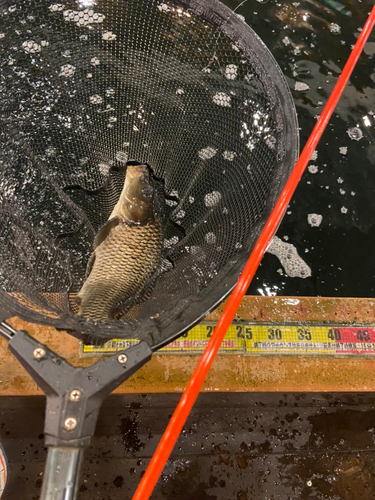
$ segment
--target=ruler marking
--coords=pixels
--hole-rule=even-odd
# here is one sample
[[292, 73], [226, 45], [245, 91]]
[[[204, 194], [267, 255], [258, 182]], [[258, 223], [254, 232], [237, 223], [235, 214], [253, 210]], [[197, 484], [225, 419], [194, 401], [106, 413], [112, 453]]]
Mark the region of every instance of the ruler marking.
[[[326, 325], [322, 326], [316, 325], [289, 325], [255, 324], [244, 322], [239, 322], [231, 324], [224, 339], [219, 352], [235, 352], [245, 354], [257, 353], [262, 354], [325, 354], [329, 355], [342, 354], [350, 355], [367, 354], [375, 354], [375, 327], [354, 327]], [[203, 322], [192, 329], [165, 347], [158, 351], [162, 353], [201, 353], [207, 345], [216, 325], [216, 322]], [[125, 340], [114, 340], [108, 342], [103, 346], [85, 346], [81, 344], [81, 354], [85, 356], [90, 355], [107, 355], [137, 344], [138, 340], [133, 339]]]

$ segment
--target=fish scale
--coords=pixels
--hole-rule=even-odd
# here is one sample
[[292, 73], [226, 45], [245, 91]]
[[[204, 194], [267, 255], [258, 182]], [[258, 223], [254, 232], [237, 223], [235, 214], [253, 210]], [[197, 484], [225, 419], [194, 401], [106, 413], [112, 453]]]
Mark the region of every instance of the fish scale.
[[95, 251], [95, 260], [92, 270], [78, 295], [78, 299], [85, 298], [80, 305], [80, 314], [96, 321], [101, 321], [113, 319], [114, 311], [119, 304], [137, 295], [143, 290], [149, 279], [155, 273], [160, 261], [160, 251], [162, 235], [160, 221], [156, 218], [153, 223], [138, 226], [124, 221], [110, 231], [108, 236]]

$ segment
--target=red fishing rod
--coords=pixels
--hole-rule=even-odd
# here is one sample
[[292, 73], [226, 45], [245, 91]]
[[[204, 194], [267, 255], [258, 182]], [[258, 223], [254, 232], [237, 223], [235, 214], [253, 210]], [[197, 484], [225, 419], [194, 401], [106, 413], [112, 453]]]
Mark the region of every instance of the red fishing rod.
[[143, 477], [134, 495], [132, 500], [145, 500], [149, 498], [192, 408], [227, 331], [247, 290], [265, 252], [279, 225], [304, 171], [324, 131], [355, 66], [375, 23], [375, 6], [374, 6], [335, 86], [282, 192], [266, 224], [232, 293], [207, 346], [201, 357], [193, 374], [177, 406]]

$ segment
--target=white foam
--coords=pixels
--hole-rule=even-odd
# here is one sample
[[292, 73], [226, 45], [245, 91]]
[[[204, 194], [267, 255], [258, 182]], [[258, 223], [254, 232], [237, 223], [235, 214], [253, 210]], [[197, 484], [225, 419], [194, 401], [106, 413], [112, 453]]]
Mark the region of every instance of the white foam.
[[329, 26], [330, 31], [335, 34], [340, 34], [341, 32], [341, 28], [338, 24], [334, 23], [331, 23]]
[[128, 160], [128, 154], [126, 152], [122, 151], [118, 151], [115, 156], [116, 160], [122, 163], [126, 163]]
[[318, 171], [318, 167], [315, 165], [309, 165], [308, 167], [308, 171], [312, 174], [316, 174]]
[[269, 245], [266, 251], [278, 257], [286, 273], [290, 277], [295, 277], [306, 278], [311, 276], [311, 268], [307, 264], [298, 254], [297, 250], [293, 244], [288, 243], [284, 242], [276, 236], [274, 236]]
[[45, 150], [45, 154], [50, 157], [52, 157], [56, 155], [57, 151], [56, 147], [50, 146]]
[[305, 91], [310, 89], [309, 85], [303, 82], [295, 82], [295, 90], [300, 91]]
[[342, 206], [341, 209], [341, 213], [346, 214], [348, 211], [348, 209], [344, 206]]
[[206, 194], [204, 200], [206, 207], [213, 207], [219, 203], [221, 199], [222, 196], [220, 192], [216, 191], [212, 191], [214, 192], [208, 193]]
[[37, 53], [41, 51], [41, 45], [31, 40], [23, 42], [22, 46], [25, 52], [28, 53]]
[[90, 97], [90, 103], [93, 104], [101, 104], [103, 102], [103, 98], [98, 95], [94, 95]]
[[311, 227], [319, 227], [322, 221], [323, 217], [322, 215], [314, 213], [310, 214], [308, 214], [307, 219], [307, 220]]
[[214, 233], [210, 232], [205, 235], [205, 241], [210, 244], [215, 244], [216, 242], [216, 235]]
[[64, 5], [62, 4], [52, 4], [49, 6], [49, 10], [53, 12], [59, 11], [63, 11], [64, 9]]
[[91, 62], [91, 65], [96, 66], [100, 65], [100, 61], [97, 57], [93, 57], [90, 62]]
[[213, 102], [219, 106], [226, 107], [231, 107], [231, 97], [225, 93], [223, 92], [217, 92], [213, 97]]
[[231, 151], [224, 151], [222, 155], [225, 160], [229, 161], [233, 161], [236, 155], [236, 153]]
[[311, 156], [310, 160], [312, 161], [316, 161], [318, 157], [318, 151], [316, 150], [314, 150]]
[[203, 149], [198, 152], [198, 156], [203, 160], [207, 160], [210, 159], [216, 155], [217, 151], [218, 150], [210, 146], [209, 146]]
[[103, 40], [108, 41], [112, 41], [116, 39], [117, 35], [110, 31], [104, 31], [102, 35]]
[[100, 13], [96, 13], [93, 9], [85, 9], [80, 11], [72, 10], [66, 10], [63, 12], [64, 20], [68, 22], [73, 22], [79, 26], [86, 26], [90, 24], [97, 23], [103, 23], [106, 16]]
[[167, 5], [168, 4], [162, 3], [160, 4], [159, 4], [157, 8], [162, 12], [168, 12], [172, 11], [172, 8]]
[[174, 236], [169, 239], [164, 239], [164, 240], [163, 244], [164, 248], [170, 248], [178, 243], [179, 239], [178, 236]]
[[344, 155], [348, 154], [347, 153], [348, 148], [346, 147], [340, 147], [339, 150], [340, 154]]
[[76, 67], [70, 64], [66, 64], [66, 65], [61, 66], [61, 70], [59, 74], [59, 76], [72, 77], [74, 74], [76, 70]]
[[98, 164], [99, 168], [99, 171], [104, 175], [108, 175], [109, 171], [111, 167], [110, 163], [102, 162]]
[[363, 134], [362, 130], [358, 127], [354, 127], [347, 130], [347, 134], [349, 135], [350, 139], [357, 141], [361, 140], [363, 138]]
[[237, 77], [238, 70], [238, 66], [234, 64], [230, 64], [226, 66], [225, 71], [225, 77], [229, 80], [235, 80]]

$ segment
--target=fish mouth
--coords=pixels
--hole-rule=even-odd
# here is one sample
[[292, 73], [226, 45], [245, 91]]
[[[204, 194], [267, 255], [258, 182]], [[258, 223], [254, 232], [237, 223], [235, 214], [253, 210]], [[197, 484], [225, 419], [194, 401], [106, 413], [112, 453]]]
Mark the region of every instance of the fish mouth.
[[140, 180], [147, 181], [150, 179], [150, 175], [149, 168], [147, 165], [128, 165], [127, 167], [126, 176], [130, 179], [136, 179]]

